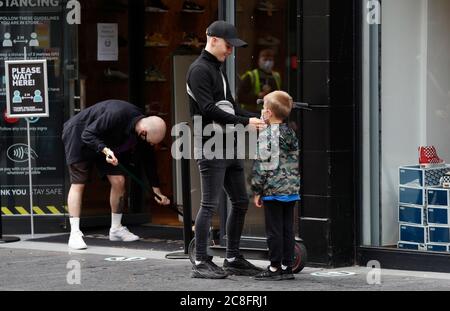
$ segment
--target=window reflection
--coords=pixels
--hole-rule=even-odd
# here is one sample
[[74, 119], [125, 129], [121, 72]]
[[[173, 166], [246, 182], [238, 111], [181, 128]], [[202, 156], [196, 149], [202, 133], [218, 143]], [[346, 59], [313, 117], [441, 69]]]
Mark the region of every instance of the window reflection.
[[[236, 49], [236, 101], [244, 110], [255, 112], [261, 112], [262, 105], [257, 105], [256, 100], [275, 90], [286, 90], [285, 75], [286, 69], [284, 60], [288, 54], [287, 42], [288, 0], [267, 1], [249, 0], [236, 0], [236, 24], [240, 36], [248, 42], [249, 46], [244, 49]], [[264, 220], [264, 210], [256, 209], [251, 198], [243, 236], [265, 237]], [[247, 179], [247, 191], [250, 199], [252, 195], [250, 188], [251, 174], [253, 164], [253, 160], [245, 160], [245, 171]]]

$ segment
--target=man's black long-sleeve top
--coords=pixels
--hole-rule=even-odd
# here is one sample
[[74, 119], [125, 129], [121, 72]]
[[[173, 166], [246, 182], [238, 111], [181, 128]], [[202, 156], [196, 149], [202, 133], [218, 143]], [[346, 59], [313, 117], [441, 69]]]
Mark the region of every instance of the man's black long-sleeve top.
[[[191, 117], [202, 116], [203, 128], [214, 121], [222, 125], [233, 124], [231, 125], [242, 124], [245, 126], [249, 124], [249, 118], [255, 117], [259, 117], [257, 114], [246, 111], [240, 108], [236, 103], [231, 93], [228, 80], [222, 68], [222, 63], [213, 55], [204, 49], [201, 54], [190, 67], [187, 76], [187, 83], [195, 98], [189, 97]], [[235, 111], [235, 115], [230, 114], [223, 111], [215, 105], [218, 101], [225, 100], [224, 88], [222, 74], [225, 77], [227, 93], [227, 100], [233, 104]]]
[[116, 100], [108, 100], [96, 104], [84, 110], [67, 121], [64, 125], [62, 138], [65, 147], [66, 159], [68, 165], [80, 162], [91, 161], [100, 155], [103, 149], [107, 147], [114, 151], [115, 155], [123, 162], [129, 162], [130, 158], [138, 166], [143, 167], [152, 186], [159, 186], [159, 181], [156, 172], [156, 166], [154, 152], [153, 148], [137, 136], [135, 128], [138, 121], [145, 117], [142, 111], [136, 106], [124, 101]]

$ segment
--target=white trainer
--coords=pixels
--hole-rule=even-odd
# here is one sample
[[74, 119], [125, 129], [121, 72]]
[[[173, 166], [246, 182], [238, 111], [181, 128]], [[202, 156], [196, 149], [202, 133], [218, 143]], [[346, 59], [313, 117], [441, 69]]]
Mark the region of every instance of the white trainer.
[[110, 241], [116, 241], [131, 242], [136, 241], [140, 239], [137, 235], [135, 235], [128, 230], [127, 227], [123, 226], [121, 228], [115, 229], [110, 229], [109, 237]]
[[74, 231], [76, 232], [71, 232], [68, 245], [70, 249], [79, 250], [87, 249], [87, 245], [85, 243], [83, 239], [84, 234], [80, 231]]

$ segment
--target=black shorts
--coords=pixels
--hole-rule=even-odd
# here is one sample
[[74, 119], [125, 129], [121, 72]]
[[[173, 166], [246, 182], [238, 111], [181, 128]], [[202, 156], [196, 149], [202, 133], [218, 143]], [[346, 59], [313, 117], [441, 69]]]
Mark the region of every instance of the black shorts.
[[95, 165], [102, 179], [103, 178], [109, 175], [114, 176], [121, 176], [126, 174], [118, 167], [116, 167], [106, 162], [105, 158], [102, 157], [92, 161], [88, 161], [80, 162], [69, 165], [69, 172], [71, 184], [85, 184], [91, 181], [92, 173], [93, 166]]

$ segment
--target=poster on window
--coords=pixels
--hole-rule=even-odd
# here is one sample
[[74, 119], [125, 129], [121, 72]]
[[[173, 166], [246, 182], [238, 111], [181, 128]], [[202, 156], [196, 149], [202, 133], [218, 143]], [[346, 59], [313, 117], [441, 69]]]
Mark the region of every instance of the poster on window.
[[[0, 9], [0, 195], [1, 215], [6, 216], [29, 216], [28, 156], [32, 157], [32, 165], [34, 213], [39, 216], [62, 214], [66, 199], [64, 183], [65, 166], [64, 159], [64, 150], [61, 140], [61, 136], [64, 119], [64, 85], [64, 71], [65, 59], [63, 34], [65, 27], [69, 27], [66, 22], [64, 1], [3, 1], [3, 5]], [[8, 79], [5, 62], [18, 61], [19, 65], [25, 58], [30, 61], [30, 65], [16, 67], [11, 65], [9, 75], [12, 79]], [[31, 149], [27, 144], [27, 121], [22, 117], [30, 112], [38, 114], [28, 119], [30, 123]], [[7, 83], [11, 89], [9, 93], [11, 108], [9, 112], [7, 105]], [[44, 62], [36, 66], [33, 62], [40, 60]], [[40, 77], [46, 69], [47, 77]], [[47, 87], [41, 83], [47, 81]], [[39, 116], [40, 114], [51, 116], [47, 117]]]
[[118, 45], [118, 24], [112, 23], [97, 23], [98, 33], [98, 61], [118, 61], [119, 56]]
[[44, 117], [49, 117], [48, 102], [47, 64], [46, 60], [33, 60], [29, 61], [5, 61], [6, 83], [7, 117], [11, 118]]

